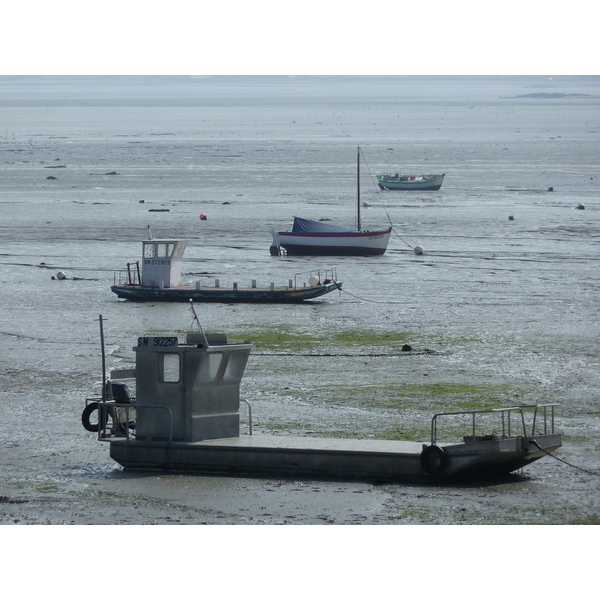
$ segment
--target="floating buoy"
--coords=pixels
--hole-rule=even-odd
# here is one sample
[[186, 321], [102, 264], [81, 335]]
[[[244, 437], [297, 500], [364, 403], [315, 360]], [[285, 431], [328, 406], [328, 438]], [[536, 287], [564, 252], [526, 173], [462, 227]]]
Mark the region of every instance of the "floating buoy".
[[514, 216], [510, 215], [508, 218], [508, 220], [512, 221], [513, 219], [514, 221]]
[[422, 246], [418, 245], [414, 248], [414, 251], [415, 255], [423, 255], [424, 253], [424, 249]]
[[554, 191], [552, 186], [548, 187], [548, 192], [552, 192]]
[[585, 206], [584, 205], [580, 203], [576, 208], [579, 210], [585, 210]]
[[276, 256], [280, 255], [280, 247], [275, 245], [271, 245], [270, 248], [270, 253], [272, 256]]
[[199, 216], [200, 220], [207, 220], [207, 218], [206, 214], [202, 213]]
[[65, 280], [66, 278], [66, 276], [64, 272], [63, 271], [59, 271], [56, 275], [56, 278], [59, 280]]

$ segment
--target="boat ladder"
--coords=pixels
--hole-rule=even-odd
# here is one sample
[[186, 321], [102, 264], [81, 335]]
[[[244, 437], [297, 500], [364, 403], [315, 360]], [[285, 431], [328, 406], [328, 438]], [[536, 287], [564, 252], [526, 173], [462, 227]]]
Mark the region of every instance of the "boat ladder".
[[141, 286], [141, 275], [139, 261], [134, 262], [128, 262], [126, 270], [123, 269], [114, 271], [114, 285], [118, 285]]

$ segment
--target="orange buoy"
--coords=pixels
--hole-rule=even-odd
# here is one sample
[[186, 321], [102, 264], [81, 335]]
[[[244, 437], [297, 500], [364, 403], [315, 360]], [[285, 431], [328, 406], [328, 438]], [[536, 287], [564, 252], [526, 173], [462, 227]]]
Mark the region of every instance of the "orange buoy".
[[200, 220], [205, 220], [207, 219], [206, 214], [202, 213], [199, 216]]

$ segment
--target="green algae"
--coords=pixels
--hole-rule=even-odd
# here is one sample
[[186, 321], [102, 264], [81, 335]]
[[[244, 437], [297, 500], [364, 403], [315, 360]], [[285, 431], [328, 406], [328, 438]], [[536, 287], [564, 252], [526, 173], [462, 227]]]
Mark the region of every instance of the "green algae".
[[445, 336], [421, 335], [413, 332], [364, 329], [348, 329], [333, 331], [328, 330], [284, 325], [277, 325], [264, 329], [259, 329], [249, 326], [242, 335], [260, 349], [271, 350], [292, 350], [296, 352], [301, 350], [336, 347], [339, 352], [359, 347], [368, 348], [380, 348], [384, 347], [394, 351], [400, 351], [404, 345], [410, 345], [416, 350], [428, 350], [433, 347], [442, 347], [479, 341], [477, 339], [460, 336], [453, 338]]
[[[313, 384], [309, 388], [295, 389], [293, 395], [307, 401], [314, 399], [326, 403], [351, 406], [358, 408], [389, 409], [419, 409], [426, 403], [428, 411], [441, 412], [451, 410], [455, 411], [482, 410], [496, 407], [508, 398], [523, 395], [525, 391], [512, 384], [483, 383], [477, 384], [458, 384], [454, 382], [424, 382], [420, 383], [381, 384], [323, 385]], [[515, 399], [508, 404], [518, 404]]]

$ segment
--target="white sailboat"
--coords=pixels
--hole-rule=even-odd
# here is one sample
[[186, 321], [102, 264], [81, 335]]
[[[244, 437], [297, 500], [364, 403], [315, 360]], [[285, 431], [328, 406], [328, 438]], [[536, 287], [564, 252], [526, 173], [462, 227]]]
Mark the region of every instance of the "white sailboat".
[[317, 221], [295, 217], [292, 231], [272, 231], [273, 243], [270, 250], [273, 255], [285, 253], [289, 255], [334, 255], [341, 256], [354, 255], [358, 256], [375, 255], [383, 255], [386, 251], [392, 228], [376, 230], [361, 230], [360, 175], [360, 147], [358, 147], [357, 156], [357, 229], [344, 228]]

